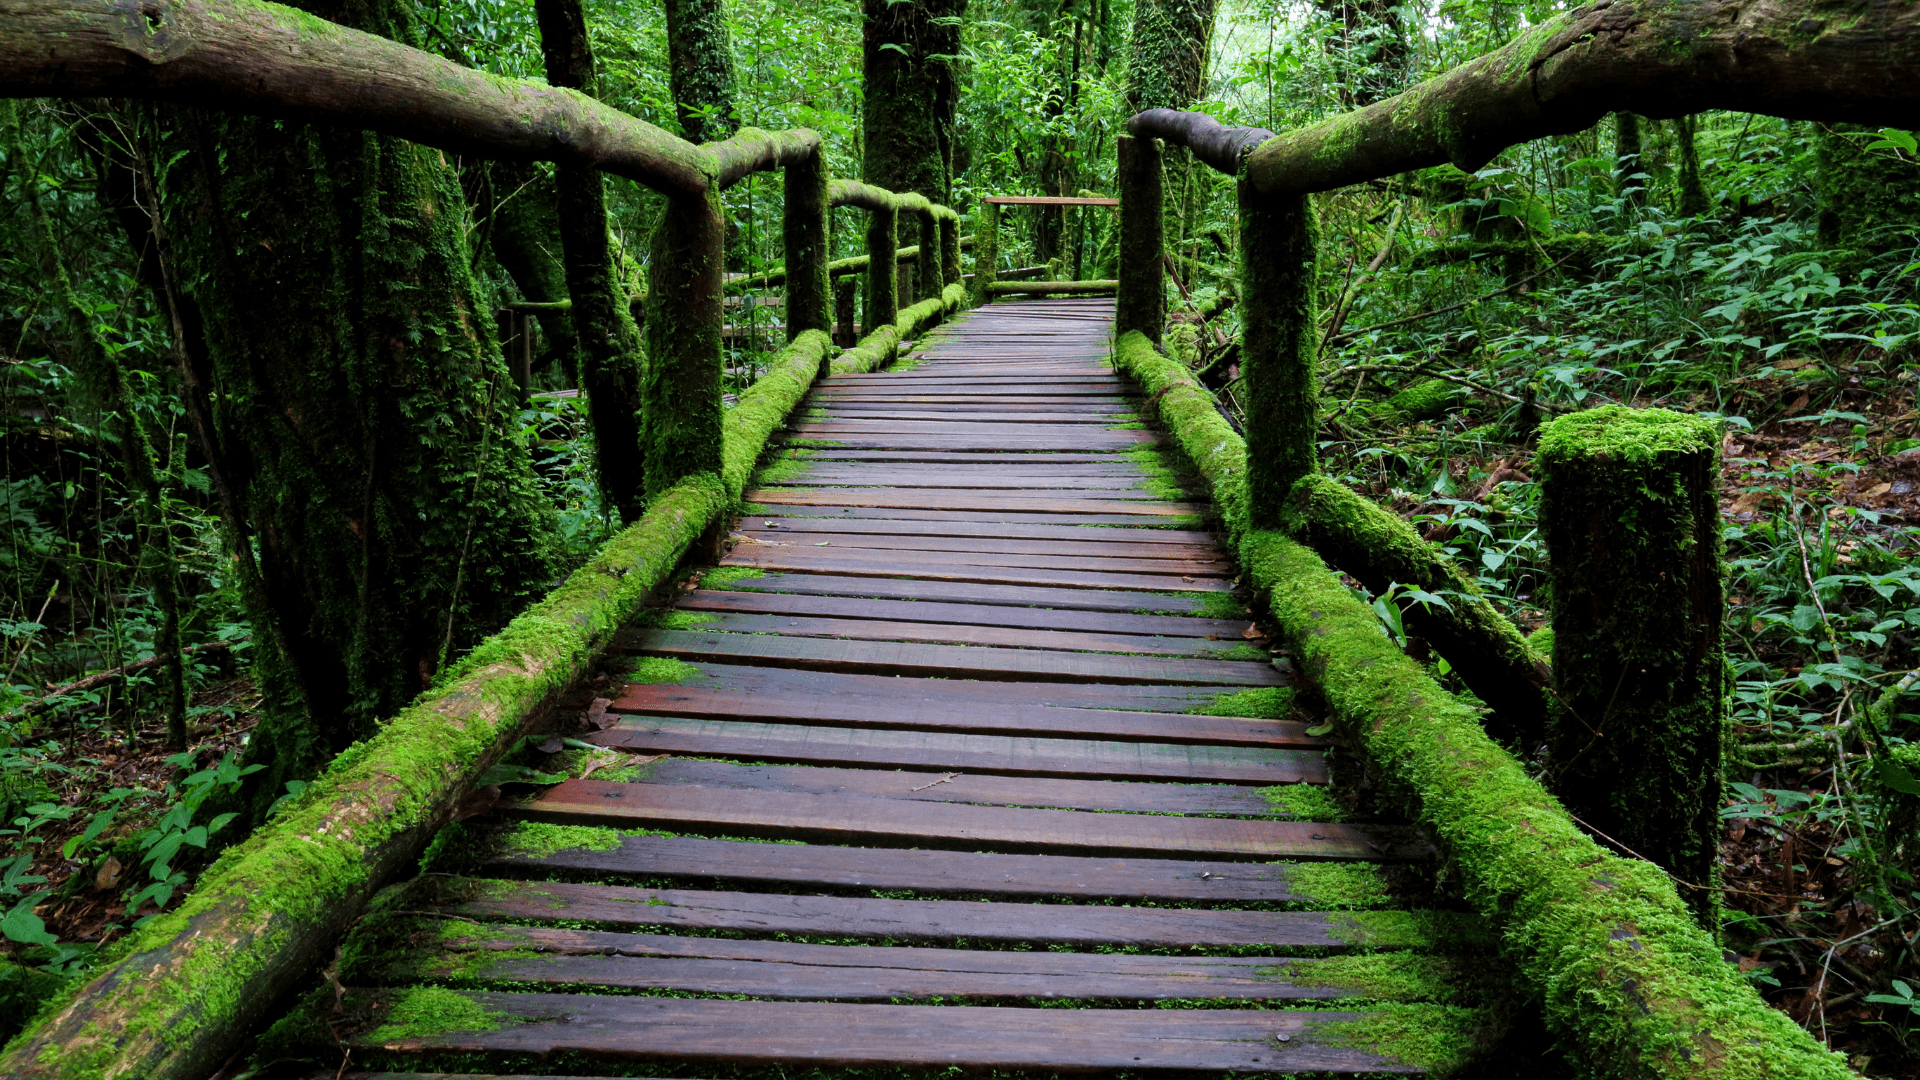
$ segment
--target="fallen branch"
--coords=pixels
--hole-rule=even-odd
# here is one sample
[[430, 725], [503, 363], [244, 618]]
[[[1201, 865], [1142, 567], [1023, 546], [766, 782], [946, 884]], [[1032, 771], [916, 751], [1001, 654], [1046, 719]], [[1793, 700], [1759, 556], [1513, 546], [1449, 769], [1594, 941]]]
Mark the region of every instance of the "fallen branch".
[[[86, 692], [125, 678], [130, 675], [162, 665], [170, 661], [175, 654], [166, 653], [89, 675], [73, 682], [53, 688], [43, 696], [14, 711], [0, 716], [0, 725], [15, 723], [55, 708], [62, 698]], [[237, 645], [247, 642], [251, 638], [242, 638], [232, 641], [218, 641], [205, 643], [180, 650], [178, 656], [187, 657], [227, 651]]]

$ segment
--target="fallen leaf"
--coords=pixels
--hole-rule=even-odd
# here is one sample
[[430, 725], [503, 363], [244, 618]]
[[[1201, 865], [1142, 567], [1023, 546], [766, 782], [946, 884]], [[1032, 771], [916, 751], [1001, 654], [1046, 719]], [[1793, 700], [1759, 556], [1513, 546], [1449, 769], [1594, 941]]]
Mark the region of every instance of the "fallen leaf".
[[1892, 488], [1891, 482], [1883, 482], [1863, 493], [1867, 497], [1873, 497], [1888, 494]]
[[492, 808], [500, 797], [501, 789], [497, 786], [483, 786], [475, 789], [467, 794], [456, 806], [452, 814], [452, 820], [464, 820], [486, 812]]
[[1183, 576], [1182, 581], [1186, 583], [1193, 583], [1195, 579], [1190, 576]]
[[542, 742], [538, 748], [542, 753], [556, 753], [564, 748], [565, 742], [563, 737], [555, 735]]
[[1263, 640], [1266, 636], [1261, 632], [1256, 624], [1251, 624], [1241, 632], [1241, 636], [1245, 639], [1250, 640]]
[[1810, 396], [1802, 392], [1793, 403], [1788, 406], [1786, 411], [1789, 413], [1797, 413], [1806, 407], [1810, 400]]
[[124, 867], [117, 858], [109, 855], [106, 861], [100, 868], [96, 876], [95, 884], [97, 888], [104, 890], [115, 888], [119, 884]]
[[604, 730], [613, 726], [617, 723], [617, 718], [608, 714], [608, 709], [612, 703], [611, 699], [601, 698], [595, 698], [583, 715], [584, 722], [596, 730]]

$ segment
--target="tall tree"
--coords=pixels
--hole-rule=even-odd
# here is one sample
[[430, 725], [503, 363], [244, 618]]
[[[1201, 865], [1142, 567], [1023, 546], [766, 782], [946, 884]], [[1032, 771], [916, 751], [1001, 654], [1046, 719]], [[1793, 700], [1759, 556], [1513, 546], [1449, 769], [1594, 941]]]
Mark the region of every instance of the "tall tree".
[[[640, 434], [641, 389], [644, 369], [640, 336], [614, 270], [605, 199], [605, 181], [598, 169], [561, 163], [555, 167], [556, 201], [573, 325], [582, 355], [581, 385], [587, 396], [601, 492], [628, 524], [638, 520], [645, 506], [645, 463]], [[597, 95], [597, 78], [580, 0], [535, 0], [548, 83]]]
[[1136, 0], [1128, 67], [1127, 106], [1131, 113], [1153, 108], [1188, 109], [1201, 94], [1214, 20], [1215, 0]]
[[722, 0], [665, 0], [669, 56], [669, 82], [679, 122], [687, 140], [697, 143], [725, 140], [739, 127], [734, 110], [734, 75], [729, 33], [725, 21]]
[[[463, 199], [453, 170], [439, 150], [352, 130], [178, 108], [161, 110], [165, 128], [155, 169], [168, 258], [185, 323], [202, 335], [206, 369], [188, 374], [210, 398], [211, 446], [246, 535], [232, 538], [241, 563], [258, 551], [257, 585], [247, 598], [264, 713], [244, 757], [265, 767], [249, 788], [252, 810], [263, 813], [289, 780], [302, 780], [427, 686], [454, 648], [501, 624], [552, 577], [551, 512], [538, 493], [524, 446], [515, 439], [517, 400], [469, 266]], [[317, 0], [305, 5], [312, 14], [414, 44], [414, 28], [403, 0]]]
[[864, 0], [863, 49], [864, 91], [862, 176], [867, 182], [897, 192], [916, 192], [941, 205], [950, 203], [959, 87], [956, 70], [966, 0]]

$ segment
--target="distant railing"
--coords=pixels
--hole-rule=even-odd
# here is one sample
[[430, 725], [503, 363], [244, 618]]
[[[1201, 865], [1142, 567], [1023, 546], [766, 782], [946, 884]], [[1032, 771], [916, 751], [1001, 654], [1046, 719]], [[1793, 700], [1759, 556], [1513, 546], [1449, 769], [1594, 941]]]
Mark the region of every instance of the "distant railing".
[[997, 297], [1062, 295], [1077, 296], [1114, 296], [1119, 282], [1111, 280], [1086, 280], [1054, 281], [1025, 279], [1016, 281], [1011, 274], [1003, 279], [997, 271], [1001, 206], [1106, 207], [1119, 208], [1122, 202], [1118, 198], [1051, 196], [989, 196], [980, 198], [974, 243], [975, 269], [970, 282], [970, 294], [975, 305], [989, 303]]

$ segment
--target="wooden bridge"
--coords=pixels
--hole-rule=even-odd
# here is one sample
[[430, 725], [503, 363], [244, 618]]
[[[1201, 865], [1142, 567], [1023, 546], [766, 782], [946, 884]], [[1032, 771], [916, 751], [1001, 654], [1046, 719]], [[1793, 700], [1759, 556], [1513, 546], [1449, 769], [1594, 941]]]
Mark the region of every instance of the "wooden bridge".
[[630, 779], [576, 778], [496, 811], [453, 874], [425, 876], [349, 939], [336, 1032], [358, 1061], [396, 1068], [481, 1051], [488, 1069], [548, 1071], [554, 1054], [583, 1070], [642, 1059], [675, 1067], [928, 1066], [1042, 1070], [1182, 1070], [1212, 1073], [1424, 1072], [1407, 1025], [1462, 1035], [1448, 1053], [1464, 1059], [1493, 1026], [1474, 1006], [1487, 974], [1484, 933], [1472, 915], [1405, 910], [1423, 900], [1394, 888], [1432, 849], [1409, 827], [1338, 824], [1328, 816], [1326, 742], [1273, 706], [1291, 695], [1285, 661], [1269, 662], [1205, 524], [1206, 500], [1173, 501], [1138, 460], [1159, 441], [1138, 422], [1136, 389], [1107, 365], [1110, 303], [1073, 301], [996, 305], [962, 317], [923, 345], [912, 371], [823, 379], [775, 466], [780, 482], [755, 491], [723, 570], [621, 642], [651, 678], [611, 692], [610, 725], [587, 738], [645, 761]]

